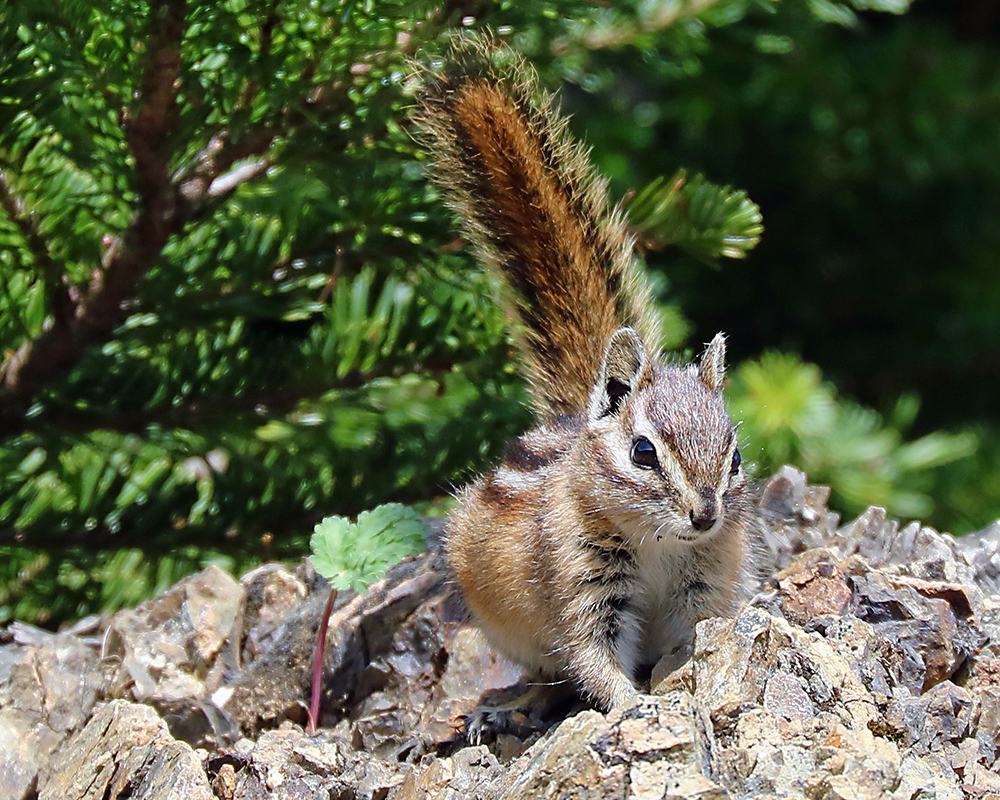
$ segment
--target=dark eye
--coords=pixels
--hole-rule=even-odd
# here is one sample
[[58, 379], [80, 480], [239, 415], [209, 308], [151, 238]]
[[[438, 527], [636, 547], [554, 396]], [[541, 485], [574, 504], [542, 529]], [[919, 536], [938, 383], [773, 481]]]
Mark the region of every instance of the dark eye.
[[631, 453], [631, 460], [635, 465], [645, 469], [654, 469], [659, 467], [655, 448], [651, 442], [645, 437], [637, 437], [633, 443]]
[[740, 466], [741, 462], [741, 455], [738, 449], [736, 449], [733, 454], [731, 470], [731, 474], [736, 474]]

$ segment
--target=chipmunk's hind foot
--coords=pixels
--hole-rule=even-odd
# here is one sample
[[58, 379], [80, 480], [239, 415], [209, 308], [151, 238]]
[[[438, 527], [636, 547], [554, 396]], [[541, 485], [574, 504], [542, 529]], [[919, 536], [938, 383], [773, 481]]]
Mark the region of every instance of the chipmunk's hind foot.
[[502, 735], [510, 735], [522, 740], [541, 730], [541, 726], [521, 709], [517, 708], [481, 706], [465, 717], [465, 737], [471, 745], [489, 745]]
[[498, 705], [483, 705], [466, 716], [464, 726], [465, 736], [469, 743], [475, 745], [493, 743], [500, 735], [510, 735], [523, 740], [538, 732], [545, 730], [555, 715], [569, 710], [573, 704], [580, 701], [575, 689], [565, 683], [538, 683], [530, 686], [525, 692], [508, 702]]

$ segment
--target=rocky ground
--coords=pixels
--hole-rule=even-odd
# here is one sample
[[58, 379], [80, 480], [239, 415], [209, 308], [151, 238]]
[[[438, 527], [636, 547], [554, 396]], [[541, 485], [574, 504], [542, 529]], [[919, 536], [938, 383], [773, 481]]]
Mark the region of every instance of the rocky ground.
[[237, 579], [213, 567], [190, 577], [152, 601], [104, 620], [84, 620], [72, 630], [54, 635], [16, 623], [0, 635], [0, 797], [43, 800], [323, 798], [327, 800], [414, 800], [426, 798], [880, 798], [1000, 798], [997, 738], [1000, 718], [1000, 524], [960, 541], [915, 524], [900, 529], [875, 507], [844, 527], [826, 507], [826, 493], [788, 467], [768, 482], [760, 502], [769, 527], [760, 544], [764, 589], [734, 620], [709, 620], [698, 626], [695, 655], [685, 667], [668, 675], [654, 674], [650, 695], [609, 715], [578, 708], [555, 720], [522, 719], [522, 729], [485, 746], [467, 746], [457, 722], [487, 695], [496, 698], [518, 679], [517, 669], [493, 654], [463, 618], [435, 551], [397, 567], [365, 596], [341, 596], [331, 618], [320, 733], [308, 737], [303, 730], [314, 635], [328, 592], [306, 563], [294, 571], [270, 564]]

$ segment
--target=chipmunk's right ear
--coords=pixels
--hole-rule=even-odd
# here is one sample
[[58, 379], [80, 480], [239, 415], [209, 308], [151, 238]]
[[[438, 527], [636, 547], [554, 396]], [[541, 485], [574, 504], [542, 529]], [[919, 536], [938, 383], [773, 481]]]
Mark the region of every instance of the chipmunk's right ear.
[[716, 334], [703, 355], [698, 365], [698, 378], [709, 391], [718, 394], [722, 393], [725, 377], [725, 355], [726, 351], [725, 336], [722, 332]]
[[616, 413], [624, 400], [635, 388], [647, 361], [646, 349], [636, 331], [629, 327], [621, 327], [613, 333], [605, 352], [597, 384], [592, 389], [588, 409], [589, 418], [593, 421]]

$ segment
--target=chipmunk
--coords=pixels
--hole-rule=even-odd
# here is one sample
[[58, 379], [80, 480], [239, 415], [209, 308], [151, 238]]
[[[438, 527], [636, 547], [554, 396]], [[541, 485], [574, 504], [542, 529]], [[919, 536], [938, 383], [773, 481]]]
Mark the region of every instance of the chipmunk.
[[668, 655], [677, 666], [687, 658], [697, 620], [735, 614], [747, 570], [747, 534], [752, 514], [735, 428], [723, 404], [725, 337], [716, 335], [697, 364], [677, 365], [660, 357], [657, 316], [622, 211], [608, 203], [606, 184], [589, 162], [589, 152], [568, 133], [566, 119], [525, 62], [508, 48], [485, 40], [459, 40], [442, 68], [426, 72], [413, 119], [431, 157], [431, 176], [481, 261], [504, 276], [522, 327], [514, 337], [540, 424], [510, 445], [501, 465], [463, 489], [445, 527], [445, 554], [468, 606], [490, 643], [545, 682], [567, 680], [605, 711], [633, 699], [639, 674]]

